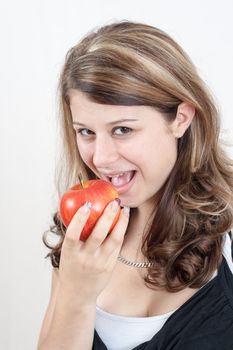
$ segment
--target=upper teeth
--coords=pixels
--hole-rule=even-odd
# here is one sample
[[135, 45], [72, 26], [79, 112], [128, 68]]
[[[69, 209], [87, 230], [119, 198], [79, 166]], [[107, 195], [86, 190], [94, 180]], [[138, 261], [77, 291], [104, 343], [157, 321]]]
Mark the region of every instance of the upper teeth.
[[118, 174], [117, 175], [109, 176], [110, 178], [117, 177], [118, 177], [124, 174], [124, 172]]

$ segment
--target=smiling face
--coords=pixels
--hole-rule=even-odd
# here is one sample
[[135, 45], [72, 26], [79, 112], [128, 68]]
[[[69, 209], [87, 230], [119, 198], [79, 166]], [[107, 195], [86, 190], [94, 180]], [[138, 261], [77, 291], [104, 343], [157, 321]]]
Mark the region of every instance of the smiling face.
[[153, 197], [158, 191], [164, 183], [169, 175], [177, 159], [177, 140], [161, 113], [151, 107], [145, 106], [131, 106], [105, 105], [92, 102], [83, 93], [73, 90], [70, 94], [70, 105], [74, 127], [77, 137], [77, 146], [81, 157], [83, 161], [99, 178], [111, 181], [118, 191], [122, 204], [132, 207], [139, 207], [143, 205], [154, 205]]

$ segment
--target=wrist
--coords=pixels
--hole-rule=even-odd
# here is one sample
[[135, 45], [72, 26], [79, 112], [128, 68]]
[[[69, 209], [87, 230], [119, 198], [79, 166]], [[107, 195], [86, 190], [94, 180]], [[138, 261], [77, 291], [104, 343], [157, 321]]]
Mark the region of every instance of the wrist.
[[96, 306], [96, 300], [94, 299], [90, 300], [86, 298], [87, 297], [81, 295], [81, 293], [77, 294], [77, 293], [67, 288], [62, 288], [60, 287], [58, 291], [57, 298], [57, 303], [60, 307], [64, 308], [68, 311], [81, 312], [81, 311], [86, 312], [84, 311], [90, 312], [91, 310], [95, 310]]

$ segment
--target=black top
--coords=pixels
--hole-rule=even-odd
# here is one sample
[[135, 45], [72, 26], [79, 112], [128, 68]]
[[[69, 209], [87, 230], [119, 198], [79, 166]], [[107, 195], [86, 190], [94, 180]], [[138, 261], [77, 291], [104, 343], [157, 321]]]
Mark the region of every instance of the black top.
[[[161, 329], [150, 339], [152, 340], [142, 343], [131, 350], [233, 350], [233, 275], [224, 257], [218, 271], [218, 275], [198, 291], [176, 311], [171, 315]], [[95, 330], [93, 346], [92, 350], [107, 350], [107, 348]]]

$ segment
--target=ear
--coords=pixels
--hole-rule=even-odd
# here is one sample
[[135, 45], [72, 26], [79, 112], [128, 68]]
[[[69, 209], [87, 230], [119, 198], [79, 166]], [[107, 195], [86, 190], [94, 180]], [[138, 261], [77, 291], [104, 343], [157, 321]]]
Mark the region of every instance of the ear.
[[188, 103], [184, 102], [179, 105], [177, 110], [176, 119], [172, 122], [171, 126], [173, 135], [177, 138], [178, 138], [182, 137], [190, 125], [192, 121], [196, 111], [194, 106]]

